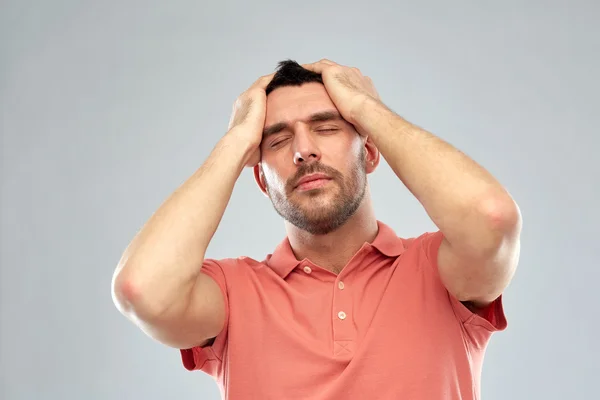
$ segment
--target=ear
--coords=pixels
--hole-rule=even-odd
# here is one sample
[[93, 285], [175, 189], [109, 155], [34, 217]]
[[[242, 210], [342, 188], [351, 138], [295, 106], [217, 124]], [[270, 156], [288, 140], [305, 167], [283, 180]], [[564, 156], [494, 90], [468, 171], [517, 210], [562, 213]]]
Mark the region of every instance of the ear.
[[371, 173], [376, 169], [379, 164], [380, 160], [380, 153], [378, 149], [370, 137], [366, 137], [364, 140], [365, 152], [365, 169], [367, 174]]
[[261, 163], [259, 162], [253, 167], [254, 177], [256, 182], [260, 189], [266, 197], [269, 197], [268, 193], [266, 189], [265, 181], [263, 171], [262, 173]]

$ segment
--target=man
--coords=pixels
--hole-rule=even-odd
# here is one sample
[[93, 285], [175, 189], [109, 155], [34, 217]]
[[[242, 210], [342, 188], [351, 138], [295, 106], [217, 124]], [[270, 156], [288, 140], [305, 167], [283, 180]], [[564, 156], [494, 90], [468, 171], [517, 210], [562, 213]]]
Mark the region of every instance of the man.
[[[492, 333], [506, 328], [501, 296], [517, 268], [521, 222], [520, 210], [506, 190], [482, 167], [447, 143], [396, 115], [382, 103], [371, 81], [358, 70], [323, 60], [302, 66], [292, 61], [281, 62], [276, 73], [261, 78], [236, 100], [228, 133], [221, 139], [202, 167], [168, 198], [128, 246], [114, 276], [113, 295], [118, 308], [150, 336], [180, 350], [186, 369], [199, 369], [215, 377], [226, 399], [478, 399], [483, 354]], [[236, 181], [245, 165], [252, 167], [258, 185], [285, 221], [287, 236], [263, 262], [244, 257], [217, 260], [205, 258], [205, 252], [223, 214]], [[374, 215], [366, 175], [374, 171], [383, 155], [399, 179], [421, 203], [440, 231], [408, 239], [400, 238]]]

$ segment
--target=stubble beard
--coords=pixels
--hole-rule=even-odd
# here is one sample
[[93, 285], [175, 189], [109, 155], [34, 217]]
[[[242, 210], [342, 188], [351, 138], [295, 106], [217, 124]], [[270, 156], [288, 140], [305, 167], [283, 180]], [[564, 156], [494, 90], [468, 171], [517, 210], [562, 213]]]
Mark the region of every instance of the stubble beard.
[[[314, 235], [323, 235], [334, 231], [346, 223], [351, 216], [357, 211], [365, 195], [366, 189], [366, 171], [358, 159], [349, 176], [345, 177], [338, 171], [317, 163], [308, 166], [304, 169], [300, 168], [297, 175], [302, 176], [309, 173], [322, 172], [334, 178], [324, 187], [302, 192], [297, 192], [290, 183], [285, 186], [284, 193], [274, 189], [265, 181], [266, 188], [274, 208], [279, 215], [287, 221], [298, 228]], [[290, 179], [291, 182], [296, 182], [296, 179]], [[304, 197], [300, 201], [299, 197]]]

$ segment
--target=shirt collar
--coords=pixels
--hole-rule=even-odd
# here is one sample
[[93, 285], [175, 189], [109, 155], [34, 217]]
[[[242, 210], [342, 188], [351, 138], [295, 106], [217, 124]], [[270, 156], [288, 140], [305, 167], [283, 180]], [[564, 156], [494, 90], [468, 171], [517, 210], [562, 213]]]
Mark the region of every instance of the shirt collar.
[[[268, 266], [284, 279], [292, 271], [301, 263], [307, 261], [307, 259], [301, 260], [297, 260], [294, 254], [287, 236], [276, 248], [272, 254], [268, 255], [265, 261]], [[369, 246], [374, 248], [383, 254], [388, 257], [398, 257], [405, 249], [402, 239], [396, 235], [392, 228], [378, 220], [377, 222], [378, 228], [378, 233], [372, 243], [365, 242], [363, 246]]]

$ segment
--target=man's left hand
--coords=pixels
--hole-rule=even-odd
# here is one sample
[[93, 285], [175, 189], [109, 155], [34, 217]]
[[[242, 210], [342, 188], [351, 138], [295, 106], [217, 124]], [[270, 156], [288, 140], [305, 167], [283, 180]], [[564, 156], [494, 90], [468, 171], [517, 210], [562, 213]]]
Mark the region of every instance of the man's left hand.
[[[321, 74], [325, 88], [333, 102], [343, 118], [355, 126], [359, 125], [358, 118], [360, 114], [360, 109], [367, 100], [371, 99], [381, 103], [380, 98], [374, 86], [372, 81], [368, 76], [364, 76], [358, 68], [349, 67], [341, 65], [326, 59], [310, 64], [303, 64], [302, 67], [315, 72]], [[363, 135], [365, 133], [358, 132]]]

